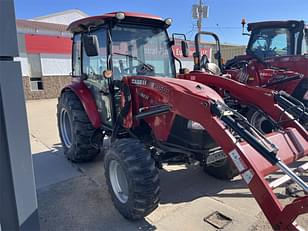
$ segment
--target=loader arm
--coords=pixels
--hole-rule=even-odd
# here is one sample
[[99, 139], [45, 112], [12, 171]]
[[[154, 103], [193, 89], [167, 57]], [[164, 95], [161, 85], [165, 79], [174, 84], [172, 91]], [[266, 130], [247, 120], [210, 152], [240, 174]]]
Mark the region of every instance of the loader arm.
[[[296, 230], [298, 227], [294, 220], [298, 215], [308, 212], [308, 197], [299, 198], [285, 207], [281, 205], [269, 184], [264, 178], [268, 174], [278, 169], [278, 168], [287, 174], [307, 192], [308, 190], [307, 185], [285, 165], [293, 162], [298, 159], [308, 155], [308, 137], [307, 133], [300, 125], [295, 122], [290, 122], [289, 125], [294, 125], [294, 127], [287, 127], [282, 131], [269, 134], [265, 137], [259, 134], [256, 129], [252, 128], [244, 118], [237, 114], [225, 105], [221, 97], [212, 89], [202, 84], [186, 80], [146, 77], [128, 77], [123, 81], [128, 84], [131, 92], [132, 100], [132, 109], [130, 117], [134, 119], [133, 126], [137, 124], [140, 117], [140, 113], [148, 112], [148, 116], [142, 117], [151, 127], [156, 139], [162, 141], [166, 140], [170, 131], [175, 115], [179, 115], [190, 120], [200, 123], [208, 133], [223, 150], [233, 162], [239, 171], [259, 205], [274, 229], [285, 230], [285, 229]], [[169, 105], [163, 110], [158, 110], [156, 114], [154, 109], [164, 105]], [[288, 112], [283, 115], [292, 119]], [[279, 107], [276, 107], [280, 114]], [[237, 137], [233, 134], [236, 133]]]
[[212, 75], [207, 73], [197, 72], [190, 72], [192, 73], [180, 75], [177, 78], [195, 81], [212, 87], [215, 89], [222, 89], [226, 91], [233, 97], [243, 104], [248, 105], [252, 105], [257, 107], [261, 109], [268, 115], [276, 122], [280, 125], [285, 128], [289, 127], [293, 127], [297, 129], [302, 135], [306, 135], [305, 128], [296, 120], [289, 117], [291, 116], [286, 114], [290, 113], [294, 118], [300, 118], [307, 122], [308, 114], [307, 110], [303, 104], [297, 100], [293, 98], [292, 103], [288, 99], [292, 97], [287, 94], [283, 92], [279, 92], [263, 88], [251, 86], [246, 85], [228, 78], [221, 76]]

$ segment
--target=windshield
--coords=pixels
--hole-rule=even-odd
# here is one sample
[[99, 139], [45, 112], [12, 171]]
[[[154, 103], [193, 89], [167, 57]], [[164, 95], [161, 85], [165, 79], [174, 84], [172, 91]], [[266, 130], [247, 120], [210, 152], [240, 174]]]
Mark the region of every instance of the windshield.
[[[293, 36], [287, 28], [272, 28], [268, 29], [260, 29], [253, 32], [252, 36], [250, 41], [249, 52], [252, 53], [262, 59], [271, 57], [276, 56], [283, 56], [290, 55], [294, 52], [295, 48], [291, 45], [291, 36]], [[296, 37], [297, 32], [293, 35]]]
[[168, 36], [164, 29], [129, 25], [117, 25], [111, 30], [112, 42], [112, 58], [114, 79], [120, 79], [125, 75], [145, 75], [167, 77], [175, 77], [175, 69]]

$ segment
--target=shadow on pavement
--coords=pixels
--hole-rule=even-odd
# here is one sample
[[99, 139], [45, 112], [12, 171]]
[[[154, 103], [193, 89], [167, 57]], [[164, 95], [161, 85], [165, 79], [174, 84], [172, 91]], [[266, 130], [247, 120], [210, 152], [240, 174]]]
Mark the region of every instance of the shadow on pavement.
[[61, 146], [55, 145], [53, 150], [33, 155], [33, 159], [37, 188], [39, 211], [41, 230], [155, 230], [156, 228], [144, 219], [137, 222], [131, 222], [123, 218], [114, 207], [104, 182], [103, 171], [98, 171], [101, 173], [96, 175], [98, 169], [103, 170], [102, 164], [102, 154], [93, 162], [82, 164], [73, 164], [64, 157]]

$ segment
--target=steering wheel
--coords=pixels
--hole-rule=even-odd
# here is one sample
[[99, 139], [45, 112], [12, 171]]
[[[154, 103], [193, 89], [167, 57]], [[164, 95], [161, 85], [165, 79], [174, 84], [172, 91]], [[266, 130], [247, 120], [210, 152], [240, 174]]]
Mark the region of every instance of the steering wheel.
[[137, 76], [138, 75], [155, 75], [154, 66], [153, 66], [149, 64], [143, 65], [145, 64], [141, 64], [139, 65], [138, 65], [126, 68], [124, 70], [125, 73], [128, 73], [129, 70], [133, 70], [136, 69]]
[[127, 74], [129, 70], [133, 70], [138, 68], [139, 65], [135, 65], [137, 66], [127, 67], [129, 68], [124, 68], [123, 72], [124, 70], [124, 74], [125, 72]]
[[241, 68], [248, 65], [249, 63], [249, 61], [245, 60], [238, 60], [233, 63], [231, 63], [227, 66], [229, 67], [225, 67], [228, 69], [234, 67], [238, 69], [242, 69]]

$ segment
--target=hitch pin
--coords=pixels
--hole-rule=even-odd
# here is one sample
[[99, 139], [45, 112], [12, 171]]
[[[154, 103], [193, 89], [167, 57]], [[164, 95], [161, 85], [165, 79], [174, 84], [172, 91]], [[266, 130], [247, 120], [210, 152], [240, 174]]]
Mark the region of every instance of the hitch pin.
[[308, 192], [308, 187], [306, 183], [297, 175], [286, 165], [281, 161], [278, 161], [276, 164], [276, 166], [280, 169], [287, 175], [296, 183], [306, 192]]

